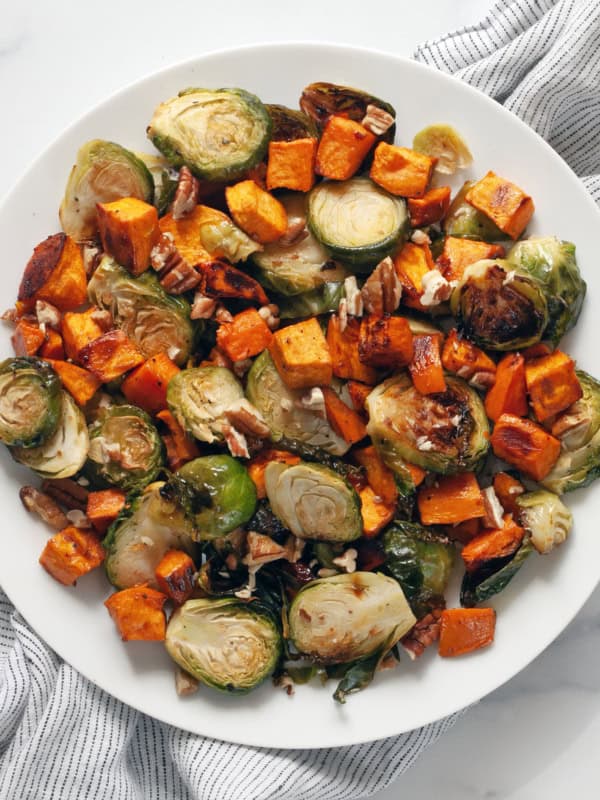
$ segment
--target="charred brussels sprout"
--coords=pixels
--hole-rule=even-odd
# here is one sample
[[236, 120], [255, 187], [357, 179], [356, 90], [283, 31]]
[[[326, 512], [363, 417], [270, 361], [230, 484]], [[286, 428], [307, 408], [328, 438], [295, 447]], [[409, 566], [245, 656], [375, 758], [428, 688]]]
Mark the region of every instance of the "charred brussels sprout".
[[0, 364], [0, 439], [6, 446], [18, 446], [22, 448], [36, 447], [49, 439], [57, 428], [60, 413], [62, 392], [60, 380], [52, 368], [39, 358], [9, 358]]
[[558, 496], [551, 492], [542, 490], [526, 493], [518, 497], [516, 501], [519, 508], [519, 520], [521, 524], [531, 536], [531, 542], [538, 552], [545, 554], [566, 540], [572, 528], [573, 520], [571, 513]]
[[302, 539], [311, 539], [329, 541], [353, 541], [362, 535], [362, 522], [359, 499], [355, 491], [345, 479], [330, 469], [318, 464], [301, 462], [293, 467], [273, 461], [267, 467], [265, 473], [266, 492], [273, 511], [289, 530]]
[[229, 370], [223, 367], [200, 367], [183, 370], [172, 378], [167, 389], [167, 401], [171, 411], [182, 427], [196, 438], [209, 443], [222, 440], [223, 413], [232, 405], [245, 396], [241, 385]]
[[147, 272], [135, 279], [111, 258], [105, 256], [91, 278], [88, 287], [88, 297], [92, 303], [111, 312], [114, 321], [138, 346], [145, 357], [148, 358], [165, 351], [174, 362], [181, 366], [187, 361], [193, 347], [195, 328], [190, 319], [190, 305], [185, 299], [168, 295], [162, 288], [156, 276]]
[[53, 434], [38, 447], [31, 448], [15, 447], [10, 449], [14, 459], [35, 471], [44, 478], [65, 478], [73, 476], [81, 469], [87, 457], [89, 445], [88, 431], [84, 415], [70, 395], [65, 392], [60, 392], [60, 412], [57, 426]]
[[148, 415], [136, 406], [127, 405], [109, 407], [89, 428], [90, 444], [85, 471], [94, 484], [100, 486], [116, 486], [126, 491], [139, 490], [155, 479], [163, 465], [163, 444], [158, 432]]
[[[300, 107], [308, 115], [322, 128], [332, 114], [343, 114], [354, 121], [362, 122], [367, 112], [367, 107], [371, 105], [375, 106], [391, 115], [395, 120], [396, 114], [394, 107], [389, 103], [360, 89], [324, 82], [316, 82], [305, 87], [300, 99]], [[393, 144], [395, 133], [395, 123], [386, 132], [382, 139]]]
[[264, 351], [255, 361], [248, 375], [246, 393], [249, 400], [261, 413], [271, 431], [272, 437], [276, 440], [286, 437], [320, 448], [334, 455], [343, 455], [349, 448], [348, 443], [334, 432], [327, 419], [301, 405], [300, 400], [303, 394], [302, 390], [290, 390], [282, 380], [268, 352]]
[[[321, 287], [328, 282], [342, 282], [347, 273], [341, 266], [332, 261], [329, 253], [317, 239], [307, 230], [306, 235], [297, 237], [295, 241], [286, 245], [276, 242], [266, 245], [262, 251], [254, 254], [253, 261], [257, 268], [258, 278], [265, 287], [286, 296], [298, 295]], [[286, 210], [290, 227], [306, 218], [306, 198], [303, 194], [289, 193], [279, 197]]]
[[467, 181], [452, 202], [443, 223], [444, 232], [449, 236], [469, 238], [491, 242], [501, 241], [509, 239], [508, 235], [503, 232], [494, 224], [490, 218], [470, 205], [465, 199], [465, 195], [474, 183]]
[[367, 398], [366, 405], [369, 416], [368, 433], [385, 463], [401, 477], [405, 476], [405, 461], [434, 472], [448, 474], [474, 469], [485, 455], [488, 449], [489, 426], [483, 405], [478, 394], [461, 379], [453, 376], [446, 376], [447, 391], [442, 394], [422, 395], [416, 390], [408, 374], [400, 373], [376, 387]]
[[191, 553], [193, 546], [191, 535], [193, 529], [182, 508], [173, 500], [162, 495], [163, 483], [158, 482], [148, 486], [142, 494], [134, 498], [126, 509], [111, 526], [103, 542], [107, 554], [105, 564], [107, 575], [110, 581], [115, 587], [122, 589], [145, 583], [154, 588], [158, 588], [155, 575], [157, 565], [168, 550], [179, 549]]
[[274, 301], [278, 306], [280, 319], [297, 319], [303, 317], [309, 317], [337, 311], [341, 300], [345, 295], [343, 282], [327, 282], [313, 290], [290, 296], [274, 296]]
[[271, 141], [290, 141], [298, 139], [311, 138], [318, 138], [319, 133], [316, 125], [313, 119], [302, 111], [288, 108], [282, 105], [274, 104], [266, 104], [266, 108], [272, 121], [272, 128]]
[[357, 271], [367, 270], [389, 254], [402, 242], [409, 224], [405, 201], [389, 194], [365, 177], [358, 177], [345, 181], [324, 181], [311, 190], [308, 200], [308, 225], [315, 237], [337, 258]]
[[148, 136], [174, 167], [186, 165], [200, 178], [210, 181], [225, 181], [237, 179], [262, 160], [267, 150], [272, 124], [267, 109], [257, 97], [241, 89], [226, 89], [212, 90], [197, 88], [191, 88], [180, 92], [178, 96], [165, 101], [157, 107], [147, 130]]
[[168, 624], [165, 643], [168, 653], [181, 668], [206, 685], [227, 693], [246, 693], [257, 686], [273, 673], [281, 655], [282, 649], [281, 636], [273, 618], [234, 598], [189, 600], [176, 610]]
[[556, 344], [566, 332], [574, 326], [580, 314], [586, 290], [586, 285], [580, 274], [575, 255], [575, 245], [560, 240], [555, 237], [533, 237], [515, 244], [508, 255], [507, 260], [517, 268], [530, 274], [540, 282], [546, 291], [549, 319], [544, 334], [544, 339], [549, 339]]
[[60, 219], [64, 231], [75, 240], [80, 241], [91, 238], [98, 232], [97, 222], [96, 204], [115, 200], [126, 197], [134, 197], [152, 204], [154, 196], [154, 182], [146, 165], [133, 153], [117, 144], [101, 140], [92, 140], [83, 145], [78, 152], [76, 164], [72, 167], [60, 209]]
[[455, 128], [446, 124], [433, 124], [419, 131], [413, 139], [413, 149], [436, 159], [435, 170], [442, 174], [453, 175], [457, 170], [467, 168], [472, 162], [472, 155], [465, 141]]
[[352, 574], [343, 574], [311, 582], [299, 591], [291, 604], [288, 615], [290, 640], [299, 651], [322, 663], [329, 664], [351, 662], [374, 653], [385, 644], [390, 648], [415, 624], [416, 620], [399, 584], [392, 578], [374, 572], [357, 572]]
[[500, 351], [513, 350], [527, 347], [540, 341], [548, 323], [548, 306], [543, 288], [537, 279], [506, 261], [485, 259], [467, 267], [461, 280], [451, 296], [451, 312], [461, 320], [465, 335], [484, 348]]

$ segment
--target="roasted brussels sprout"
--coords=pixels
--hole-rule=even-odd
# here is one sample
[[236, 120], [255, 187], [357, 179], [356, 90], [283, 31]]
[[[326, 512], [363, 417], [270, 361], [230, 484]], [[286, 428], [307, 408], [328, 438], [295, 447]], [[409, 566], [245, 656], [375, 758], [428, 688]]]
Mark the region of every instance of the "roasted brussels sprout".
[[163, 466], [164, 452], [162, 441], [148, 414], [136, 406], [126, 405], [111, 406], [89, 426], [90, 445], [85, 470], [86, 474], [96, 486], [116, 486], [126, 491], [139, 490], [155, 479]]
[[117, 144], [101, 140], [92, 140], [83, 145], [78, 151], [76, 164], [72, 168], [60, 208], [60, 218], [63, 229], [68, 235], [78, 241], [92, 238], [97, 232], [96, 204], [127, 197], [134, 197], [152, 204], [154, 195], [154, 183], [151, 175], [145, 164], [133, 153]]
[[399, 373], [376, 387], [367, 398], [366, 405], [369, 416], [368, 433], [385, 463], [401, 477], [405, 477], [405, 461], [434, 472], [448, 474], [474, 469], [485, 455], [488, 449], [489, 426], [483, 405], [478, 394], [461, 379], [450, 375], [446, 376], [447, 391], [443, 393], [422, 396], [416, 389], [407, 373]]
[[308, 202], [308, 225], [313, 234], [332, 254], [346, 265], [357, 271], [367, 270], [392, 252], [402, 241], [408, 227], [408, 217], [404, 200], [389, 194], [366, 177], [356, 177], [346, 181], [323, 181], [310, 191]]
[[313, 119], [302, 111], [291, 109], [279, 104], [266, 104], [266, 108], [271, 118], [272, 124], [272, 128], [271, 141], [290, 141], [298, 139], [311, 138], [318, 138], [319, 133], [316, 125]]
[[452, 314], [459, 318], [466, 336], [482, 347], [499, 351], [514, 350], [527, 347], [540, 341], [548, 324], [548, 307], [545, 294], [539, 281], [506, 261], [486, 259], [467, 267], [459, 284], [453, 291], [450, 302]]
[[322, 663], [329, 664], [350, 662], [369, 655], [380, 649], [385, 642], [390, 648], [415, 624], [416, 620], [398, 582], [391, 578], [378, 573], [368, 572], [357, 572], [350, 574], [343, 574], [311, 582], [299, 591], [291, 604], [288, 615], [290, 640], [299, 651]]
[[281, 319], [297, 319], [303, 317], [309, 317], [337, 311], [341, 300], [345, 294], [343, 282], [328, 282], [313, 290], [290, 296], [274, 296], [273, 299], [279, 309], [279, 315]]
[[262, 245], [250, 238], [246, 233], [236, 226], [228, 216], [220, 211], [203, 206], [203, 217], [199, 223], [200, 241], [205, 250], [209, 252], [213, 258], [223, 258], [232, 263], [244, 261], [253, 254], [263, 249]]
[[466, 194], [475, 182], [466, 182], [462, 188], [457, 194], [451, 204], [443, 223], [443, 230], [448, 236], [469, 238], [491, 242], [501, 241], [509, 239], [508, 235], [503, 232], [494, 224], [490, 218], [470, 205], [465, 199]]
[[[341, 266], [332, 261], [329, 253], [309, 231], [305, 231], [306, 236], [300, 235], [290, 244], [285, 245], [277, 242], [266, 245], [262, 251], [254, 254], [253, 261], [257, 268], [257, 277], [265, 287], [286, 296], [298, 295], [319, 288], [328, 282], [342, 282], [348, 273]], [[306, 196], [298, 193], [288, 193], [278, 197], [285, 207], [288, 217], [288, 224], [292, 226], [306, 219]]]
[[472, 155], [465, 141], [455, 128], [447, 124], [433, 124], [419, 131], [413, 139], [413, 149], [436, 159], [435, 170], [440, 173], [449, 175], [453, 174], [459, 169], [464, 169], [472, 163]]
[[87, 457], [89, 445], [88, 431], [84, 415], [70, 395], [63, 391], [60, 395], [60, 412], [57, 426], [53, 434], [39, 446], [32, 448], [17, 447], [11, 448], [11, 454], [15, 460], [30, 468], [44, 478], [65, 478], [73, 476], [81, 469]]
[[167, 389], [167, 400], [169, 408], [182, 427], [198, 439], [209, 443], [223, 440], [222, 428], [224, 412], [233, 404], [244, 397], [243, 388], [228, 368], [207, 366], [183, 370], [172, 378]]
[[147, 487], [143, 493], [132, 500], [126, 509], [111, 526], [103, 542], [106, 553], [105, 567], [108, 578], [113, 585], [120, 589], [146, 583], [153, 588], [158, 588], [155, 575], [156, 567], [166, 552], [171, 549], [179, 549], [191, 553], [193, 548], [191, 536], [193, 529], [182, 508], [175, 500], [163, 495], [164, 482], [156, 482]]
[[485, 564], [479, 569], [472, 573], [466, 572], [463, 579], [460, 592], [460, 603], [465, 607], [473, 607], [479, 603], [483, 603], [496, 594], [502, 591], [514, 577], [534, 550], [530, 537], [526, 535], [517, 551], [512, 555], [505, 558], [493, 559]]
[[526, 271], [540, 282], [545, 289], [548, 307], [548, 322], [543, 336], [556, 344], [566, 332], [574, 326], [580, 314], [586, 290], [586, 285], [580, 274], [575, 255], [575, 245], [561, 240], [555, 237], [533, 237], [516, 243], [507, 256], [507, 261], [518, 269]]
[[36, 358], [19, 357], [5, 360], [0, 365], [0, 441], [9, 446], [18, 446], [22, 448], [36, 447], [49, 439], [57, 428], [60, 412], [62, 391], [60, 381], [57, 375], [46, 362]]
[[146, 358], [165, 351], [174, 362], [181, 366], [187, 361], [193, 347], [195, 328], [190, 319], [190, 305], [185, 299], [166, 294], [155, 275], [146, 272], [135, 279], [111, 258], [105, 255], [88, 284], [88, 296], [92, 303], [111, 312], [114, 321], [138, 346]]
[[168, 653], [179, 666], [203, 683], [218, 690], [230, 693], [246, 693], [257, 686], [272, 674], [280, 658], [282, 650], [281, 636], [277, 626], [271, 616], [254, 609], [252, 605], [244, 603], [234, 598], [189, 600], [175, 611], [168, 624], [165, 643]]
[[355, 491], [343, 477], [326, 467], [318, 464], [302, 462], [292, 466], [272, 461], [267, 467], [265, 473], [266, 492], [273, 511], [289, 530], [302, 539], [312, 539], [330, 541], [351, 541], [360, 537], [362, 533], [362, 523], [359, 498]]
[[261, 413], [271, 431], [272, 437], [277, 440], [285, 436], [319, 448], [335, 455], [343, 455], [349, 448], [348, 443], [334, 432], [326, 418], [301, 405], [302, 390], [289, 389], [282, 380], [268, 352], [264, 351], [255, 361], [248, 375], [246, 393], [249, 400]]
[[157, 209], [159, 216], [163, 216], [167, 211], [174, 197], [178, 183], [178, 174], [176, 170], [170, 166], [169, 162], [162, 156], [140, 152], [134, 154], [142, 161], [149, 171], [152, 177], [154, 185], [153, 203]]
[[516, 502], [519, 508], [519, 522], [531, 536], [531, 542], [537, 551], [543, 554], [547, 553], [565, 541], [571, 531], [573, 522], [572, 514], [556, 494], [543, 490], [524, 493], [517, 498]]
[[269, 142], [272, 124], [267, 109], [257, 97], [241, 89], [226, 89], [212, 90], [197, 88], [191, 88], [180, 92], [178, 96], [161, 103], [156, 109], [147, 130], [148, 136], [174, 167], [186, 165], [200, 178], [210, 181], [227, 181], [237, 179], [263, 159]]
[[[315, 82], [304, 88], [300, 100], [300, 107], [308, 116], [315, 120], [320, 127], [324, 127], [329, 117], [333, 114], [343, 114], [354, 121], [362, 122], [367, 112], [367, 106], [372, 105], [377, 107], [390, 114], [395, 120], [396, 114], [394, 107], [386, 101], [355, 88], [324, 82]], [[395, 123], [385, 133], [381, 138], [385, 141], [393, 143], [395, 135]]]

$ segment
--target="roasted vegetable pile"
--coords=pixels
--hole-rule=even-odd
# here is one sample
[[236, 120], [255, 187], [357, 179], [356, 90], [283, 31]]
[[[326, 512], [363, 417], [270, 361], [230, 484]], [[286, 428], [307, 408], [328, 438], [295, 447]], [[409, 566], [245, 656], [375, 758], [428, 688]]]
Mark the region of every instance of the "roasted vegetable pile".
[[[466, 654], [493, 642], [496, 616], [488, 602], [510, 582], [530, 555], [549, 553], [568, 538], [573, 520], [560, 495], [588, 484], [600, 474], [600, 385], [559, 348], [562, 336], [576, 323], [586, 293], [572, 244], [552, 236], [524, 238], [535, 203], [521, 187], [491, 171], [453, 193], [446, 177], [471, 166], [471, 153], [457, 131], [445, 124], [414, 132], [412, 147], [395, 144], [395, 110], [388, 102], [350, 87], [317, 82], [304, 89], [297, 109], [267, 104], [242, 89], [189, 88], [159, 104], [146, 130], [160, 155], [136, 154], [117, 144], [96, 139], [81, 146], [59, 210], [63, 230], [37, 245], [24, 271], [16, 304], [3, 317], [12, 325], [15, 356], [0, 364], [0, 438], [13, 457], [43, 478], [41, 487], [22, 487], [21, 501], [55, 529], [39, 559], [53, 578], [68, 586], [102, 564], [115, 590], [105, 602], [123, 640], [163, 641], [177, 668], [177, 690], [183, 695], [202, 685], [244, 694], [269, 677], [288, 690], [318, 675], [337, 679], [336, 701], [369, 684], [378, 669], [395, 664], [403, 651], [416, 658], [435, 642], [442, 657]], [[454, 569], [463, 571], [460, 607], [446, 608], [447, 587]]]

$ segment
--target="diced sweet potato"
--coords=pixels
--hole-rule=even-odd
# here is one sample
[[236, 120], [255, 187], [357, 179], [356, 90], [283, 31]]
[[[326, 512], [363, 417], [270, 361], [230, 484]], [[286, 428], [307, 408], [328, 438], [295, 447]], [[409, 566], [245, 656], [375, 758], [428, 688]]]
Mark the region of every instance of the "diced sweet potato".
[[376, 494], [371, 486], [367, 486], [359, 491], [359, 495], [361, 503], [361, 513], [363, 525], [363, 535], [368, 538], [374, 537], [387, 525], [393, 520], [396, 508], [395, 504], [386, 504], [381, 497]]
[[410, 363], [413, 357], [413, 336], [408, 322], [404, 317], [388, 316], [379, 317], [371, 315], [362, 318], [359, 337], [358, 348], [360, 361], [370, 366], [388, 369], [403, 367]]
[[142, 584], [113, 593], [104, 603], [117, 627], [119, 633], [123, 641], [141, 640], [148, 641], [164, 641], [166, 630], [166, 620], [163, 607], [167, 599], [165, 594]]
[[496, 611], [492, 608], [455, 608], [442, 611], [438, 652], [441, 657], [452, 657], [462, 655], [489, 645], [493, 642], [495, 631]]
[[51, 328], [47, 328], [45, 334], [45, 341], [41, 347], [39, 353], [42, 358], [48, 359], [65, 360], [65, 354], [62, 336], [58, 332]]
[[202, 242], [201, 233], [203, 226], [213, 220], [217, 225], [220, 218], [229, 219], [220, 212], [199, 204], [194, 210], [179, 219], [175, 220], [170, 212], [159, 219], [159, 229], [161, 233], [170, 234], [179, 253], [190, 265], [194, 266], [211, 260], [214, 256], [204, 246]]
[[95, 535], [89, 532], [70, 526], [58, 532], [49, 539], [38, 561], [49, 574], [59, 582], [65, 585], [73, 585], [78, 579], [98, 566], [104, 561], [105, 551]]
[[445, 370], [456, 374], [464, 379], [469, 380], [475, 376], [486, 376], [492, 383], [496, 372], [496, 365], [485, 352], [458, 334], [457, 329], [452, 329], [447, 335], [442, 352], [442, 364]]
[[17, 324], [11, 338], [11, 340], [15, 354], [21, 357], [35, 355], [45, 342], [45, 336], [37, 323], [26, 319], [21, 319]]
[[326, 124], [319, 142], [316, 159], [316, 173], [327, 178], [338, 180], [347, 180], [355, 174], [376, 140], [376, 136], [358, 122], [342, 116], [332, 115]]
[[340, 321], [337, 315], [333, 314], [329, 317], [327, 332], [327, 343], [332, 361], [333, 373], [336, 377], [358, 381], [373, 386], [377, 380], [377, 372], [372, 368], [360, 362], [358, 348], [361, 323], [358, 318], [349, 318], [345, 328], [342, 332]]
[[33, 310], [36, 300], [45, 300], [62, 311], [73, 310], [87, 301], [87, 279], [80, 249], [70, 237], [62, 232], [51, 236], [36, 246], [33, 254], [25, 269], [18, 293], [18, 298], [27, 310]]
[[87, 500], [87, 504], [86, 515], [92, 524], [94, 528], [99, 534], [103, 535], [122, 510], [125, 504], [126, 496], [124, 492], [115, 488], [89, 492]]
[[536, 419], [541, 423], [564, 410], [582, 397], [582, 390], [575, 371], [575, 362], [566, 354], [558, 350], [546, 356], [528, 361], [524, 367], [527, 390]]
[[537, 481], [542, 480], [549, 473], [556, 462], [560, 453], [560, 441], [548, 433], [540, 426], [528, 419], [524, 419], [510, 414], [503, 414], [496, 422], [490, 441], [495, 455], [499, 458], [514, 466], [522, 472]]
[[373, 490], [375, 495], [381, 498], [386, 505], [395, 505], [398, 497], [398, 490], [393, 472], [384, 463], [374, 446], [370, 445], [369, 446], [360, 448], [353, 450], [353, 455], [357, 463], [365, 469], [369, 485]]
[[532, 198], [514, 184], [490, 171], [479, 181], [470, 187], [465, 196], [467, 202], [490, 218], [498, 228], [513, 239], [518, 239], [527, 226], [534, 212], [534, 204]]
[[46, 359], [58, 374], [64, 388], [71, 394], [78, 405], [85, 406], [94, 395], [101, 385], [101, 381], [89, 371], [72, 363], [62, 360]]
[[347, 383], [347, 387], [354, 409], [359, 413], [366, 416], [365, 403], [366, 399], [372, 390], [372, 387], [358, 381], [350, 380]]
[[258, 499], [264, 499], [266, 496], [266, 490], [264, 474], [267, 466], [273, 461], [290, 465], [294, 465], [299, 463], [301, 459], [296, 455], [287, 451], [275, 449], [267, 449], [262, 451], [247, 464], [248, 473], [255, 485]]
[[409, 365], [409, 371], [415, 388], [422, 394], [432, 394], [446, 391], [446, 386], [440, 353], [440, 342], [441, 336], [437, 334], [418, 334], [413, 337], [413, 346], [414, 350], [413, 357]]
[[278, 240], [286, 232], [288, 225], [287, 214], [283, 205], [273, 196], [261, 188], [253, 180], [245, 180], [225, 189], [227, 205], [236, 224], [250, 236], [257, 241], [264, 244]]
[[421, 311], [425, 310], [421, 304], [420, 299], [423, 293], [422, 280], [425, 274], [436, 268], [429, 245], [418, 245], [408, 241], [394, 258], [394, 268], [403, 288], [402, 303], [407, 306]]
[[131, 372], [122, 383], [121, 390], [129, 402], [140, 407], [152, 415], [167, 408], [167, 402], [166, 395], [169, 382], [174, 376], [180, 372], [179, 367], [164, 353], [158, 353], [147, 360]]
[[436, 159], [410, 149], [380, 142], [375, 149], [373, 161], [370, 172], [371, 179], [376, 183], [392, 194], [408, 197], [420, 197], [424, 195], [430, 182]]
[[440, 477], [437, 482], [437, 486], [423, 487], [419, 490], [417, 501], [422, 524], [427, 525], [441, 524], [449, 525], [484, 516], [485, 508], [482, 494], [476, 477], [471, 471], [449, 476]]
[[481, 532], [481, 518], [472, 518], [445, 528], [445, 532], [450, 538], [463, 544], [467, 543]]
[[323, 386], [322, 391], [324, 396], [327, 418], [333, 430], [347, 442], [353, 444], [362, 440], [367, 435], [366, 426], [362, 419], [357, 412], [347, 406], [332, 389], [327, 386]]
[[156, 417], [164, 423], [168, 429], [172, 440], [173, 452], [168, 454], [169, 467], [174, 471], [184, 464], [198, 457], [200, 452], [196, 443], [192, 437], [187, 434], [174, 417], [170, 410], [166, 409], [157, 413]]
[[499, 245], [462, 238], [449, 236], [445, 238], [442, 252], [438, 258], [437, 263], [447, 281], [461, 280], [467, 267], [476, 262], [485, 259], [503, 258], [505, 254], [505, 248]]
[[317, 148], [317, 140], [313, 138], [305, 138], [288, 141], [270, 141], [269, 148], [266, 181], [266, 188], [270, 191], [274, 189], [283, 188], [307, 193], [312, 188], [315, 178], [315, 163]]
[[451, 190], [449, 186], [444, 186], [431, 189], [421, 197], [410, 197], [407, 202], [411, 227], [420, 227], [430, 225], [440, 221], [445, 215], [448, 210], [450, 203]]
[[80, 351], [88, 344], [102, 335], [103, 331], [99, 324], [92, 318], [96, 309], [93, 307], [81, 313], [69, 312], [65, 313], [62, 320], [61, 329], [66, 356], [74, 361], [78, 361]]
[[511, 514], [504, 515], [502, 528], [487, 529], [467, 543], [462, 549], [462, 557], [467, 571], [474, 572], [487, 562], [491, 560], [508, 556], [516, 551], [524, 538], [525, 532], [513, 519]]
[[513, 514], [514, 519], [518, 519], [519, 507], [516, 501], [519, 496], [525, 492], [525, 488], [522, 483], [512, 476], [505, 472], [499, 472], [494, 475], [493, 482], [493, 487], [496, 495], [505, 512]]
[[326, 341], [316, 317], [294, 324], [278, 330], [274, 333], [270, 349], [271, 355], [279, 373], [284, 382], [291, 388], [301, 388], [322, 385], [329, 385], [332, 378], [332, 361]]
[[158, 213], [154, 206], [134, 197], [127, 197], [106, 203], [97, 203], [97, 217], [100, 236], [104, 250], [115, 258], [118, 263], [125, 267], [135, 276], [139, 275], [150, 266], [150, 254], [161, 233], [158, 223]]
[[525, 363], [522, 355], [515, 353], [509, 353], [498, 362], [494, 383], [487, 393], [484, 401], [486, 413], [489, 418], [495, 421], [502, 415], [506, 413], [521, 417], [527, 416], [528, 410], [525, 374]]
[[79, 354], [79, 359], [82, 365], [89, 370], [100, 380], [104, 383], [114, 380], [143, 362], [144, 358], [136, 346], [121, 329], [110, 331], [95, 339], [84, 347]]
[[267, 305], [269, 300], [262, 287], [255, 279], [233, 266], [223, 261], [205, 261], [200, 267], [202, 279], [200, 288], [203, 294], [209, 297], [219, 299], [243, 299], [260, 306]]
[[191, 557], [183, 551], [174, 549], [166, 552], [156, 568], [155, 575], [159, 589], [167, 595], [174, 603], [181, 605], [190, 597], [195, 587], [194, 579], [196, 571], [195, 565]]
[[271, 343], [273, 335], [265, 321], [255, 308], [245, 310], [234, 316], [231, 322], [221, 323], [218, 329], [216, 338], [219, 349], [227, 355], [234, 362], [246, 359], [257, 355], [267, 348]]

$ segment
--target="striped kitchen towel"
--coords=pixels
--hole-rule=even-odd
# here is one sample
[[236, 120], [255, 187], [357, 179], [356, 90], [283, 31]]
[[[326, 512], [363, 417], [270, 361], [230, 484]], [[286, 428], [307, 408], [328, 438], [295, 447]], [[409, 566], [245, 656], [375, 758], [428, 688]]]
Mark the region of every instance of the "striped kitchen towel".
[[[87, 681], [44, 645], [0, 591], [0, 800], [287, 800], [349, 800], [371, 795], [392, 783], [424, 749], [452, 726], [458, 714], [402, 736], [363, 745], [337, 749], [293, 751], [249, 748], [198, 737], [156, 721], [120, 703]], [[600, 55], [600, 8], [597, 0], [516, 0], [498, 3], [484, 22], [421, 46], [415, 58], [458, 76], [506, 105], [549, 141], [582, 178], [592, 194], [600, 201], [600, 93], [598, 83]]]

